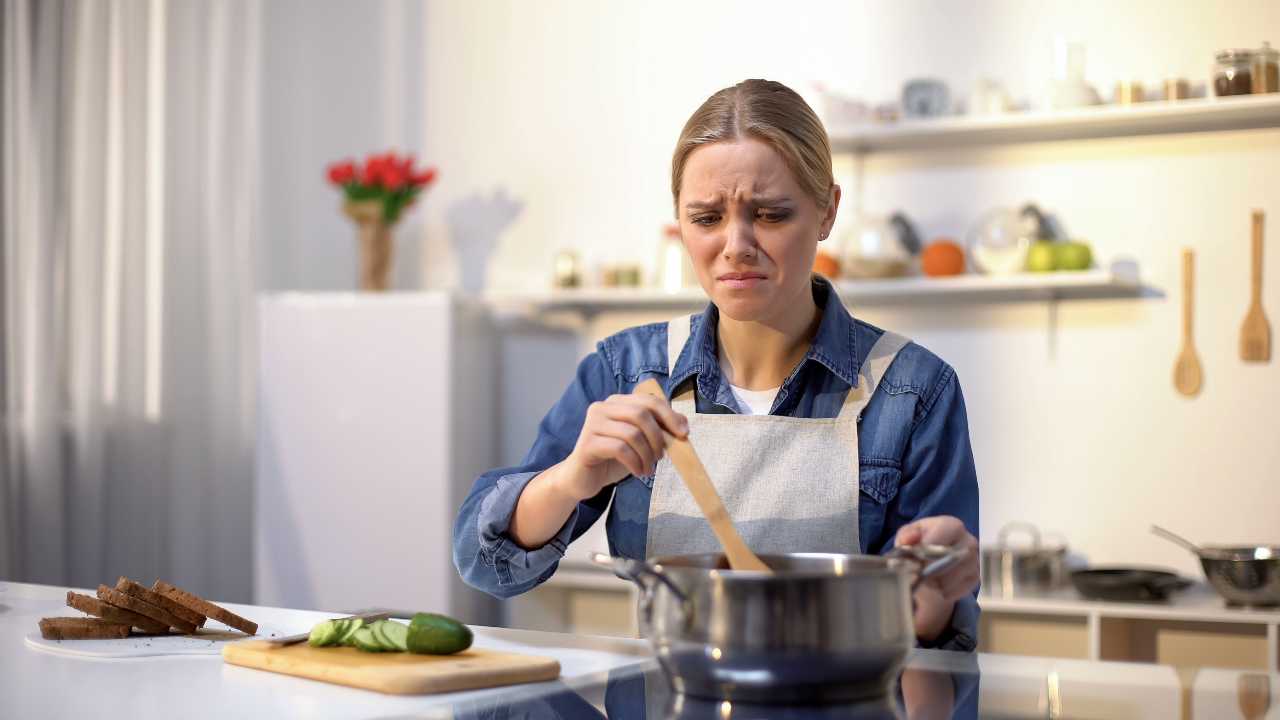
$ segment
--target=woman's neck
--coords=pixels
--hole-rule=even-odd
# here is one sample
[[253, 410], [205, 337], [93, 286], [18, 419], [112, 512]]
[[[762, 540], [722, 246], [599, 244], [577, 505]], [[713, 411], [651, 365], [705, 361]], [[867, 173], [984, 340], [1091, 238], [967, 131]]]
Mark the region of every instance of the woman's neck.
[[813, 298], [811, 286], [807, 285], [793, 301], [784, 303], [776, 315], [751, 321], [737, 321], [720, 313], [717, 336], [718, 352], [730, 382], [734, 385], [749, 390], [767, 390], [779, 387], [807, 352], [820, 324], [821, 314]]

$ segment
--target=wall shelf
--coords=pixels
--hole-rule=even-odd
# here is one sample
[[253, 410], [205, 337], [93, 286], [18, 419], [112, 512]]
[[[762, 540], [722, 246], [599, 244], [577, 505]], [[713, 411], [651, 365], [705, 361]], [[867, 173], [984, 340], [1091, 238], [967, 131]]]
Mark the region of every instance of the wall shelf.
[[[1113, 269], [1076, 272], [1024, 273], [1008, 276], [966, 275], [948, 278], [911, 277], [875, 280], [837, 281], [834, 286], [845, 301], [855, 306], [861, 306], [940, 302], [1010, 302], [1067, 299], [1102, 299], [1159, 295], [1158, 291], [1142, 285], [1135, 271]], [[586, 288], [524, 293], [492, 294], [487, 299], [499, 309], [521, 308], [536, 312], [563, 311], [590, 313], [613, 311], [674, 310], [702, 307], [708, 300], [701, 289], [688, 289], [673, 293], [641, 288]]]
[[895, 123], [860, 126], [832, 127], [830, 134], [834, 152], [862, 154], [874, 152], [1006, 144], [1280, 127], [1280, 92], [1264, 95], [1149, 102], [1131, 106], [1098, 106], [1053, 112], [1034, 112], [975, 117], [958, 116], [924, 120], [906, 120]]
[[[999, 637], [989, 629], [1007, 618], [1020, 618], [1024, 623], [1013, 627], [1017, 631], [1027, 633], [1030, 623], [1078, 622], [1082, 628], [1083, 657], [1096, 660], [1161, 661], [1160, 657], [1151, 657], [1151, 649], [1141, 650], [1132, 638], [1145, 634], [1139, 628], [1156, 628], [1145, 633], [1151, 635], [1160, 629], [1171, 628], [1176, 632], [1192, 628], [1200, 633], [1197, 641], [1200, 651], [1211, 655], [1217, 642], [1245, 635], [1266, 656], [1256, 669], [1275, 673], [1280, 666], [1280, 608], [1250, 608], [1228, 607], [1207, 583], [1197, 582], [1185, 591], [1175, 593], [1167, 603], [1121, 603], [1086, 600], [1069, 588], [1051, 592], [1015, 597], [1001, 597], [985, 592], [979, 595], [985, 639], [990, 644]], [[984, 647], [986, 651], [1002, 652], [1002, 647]], [[1055, 656], [1052, 648], [1043, 655]], [[1206, 658], [1204, 665], [1215, 664]], [[1239, 646], [1227, 646], [1238, 651]]]

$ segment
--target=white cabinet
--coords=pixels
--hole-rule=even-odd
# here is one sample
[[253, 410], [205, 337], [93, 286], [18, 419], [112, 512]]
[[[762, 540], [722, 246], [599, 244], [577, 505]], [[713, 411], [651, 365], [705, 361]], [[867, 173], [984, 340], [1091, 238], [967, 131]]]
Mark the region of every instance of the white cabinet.
[[286, 293], [260, 298], [260, 387], [255, 492], [255, 604], [340, 611], [375, 606], [444, 612], [472, 623], [497, 624], [497, 601], [464, 587], [451, 562], [451, 529], [456, 511], [475, 477], [495, 465], [497, 341], [485, 306], [442, 293]]

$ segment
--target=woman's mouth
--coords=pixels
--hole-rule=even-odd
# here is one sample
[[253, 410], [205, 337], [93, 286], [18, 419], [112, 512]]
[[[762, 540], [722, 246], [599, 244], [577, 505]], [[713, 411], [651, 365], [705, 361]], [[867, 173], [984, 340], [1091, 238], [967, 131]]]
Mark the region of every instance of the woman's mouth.
[[756, 272], [734, 272], [723, 274], [717, 277], [717, 281], [723, 285], [731, 289], [747, 289], [755, 287], [764, 281], [767, 277], [765, 274]]

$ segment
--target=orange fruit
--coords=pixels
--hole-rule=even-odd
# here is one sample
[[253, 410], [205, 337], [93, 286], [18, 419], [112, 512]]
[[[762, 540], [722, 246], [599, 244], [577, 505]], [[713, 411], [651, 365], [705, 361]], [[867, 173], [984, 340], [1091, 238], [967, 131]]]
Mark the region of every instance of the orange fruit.
[[921, 265], [923, 273], [928, 276], [937, 277], [959, 275], [965, 272], [964, 252], [960, 245], [948, 238], [939, 238], [923, 250], [921, 257]]
[[839, 265], [839, 261], [833, 256], [819, 249], [816, 255], [813, 267], [813, 271], [824, 276], [829, 279], [836, 279], [839, 275], [840, 270]]

